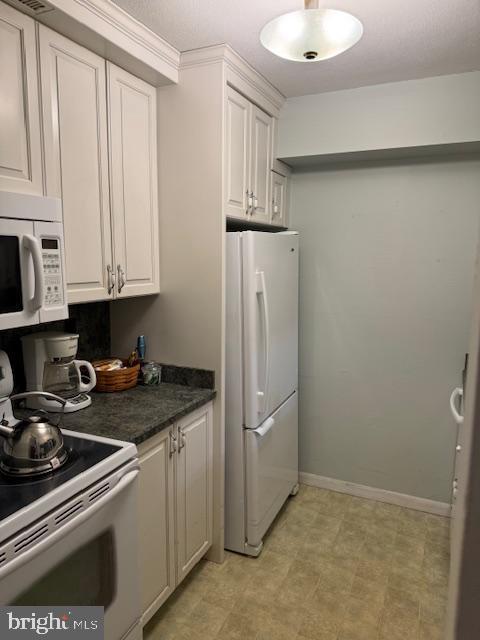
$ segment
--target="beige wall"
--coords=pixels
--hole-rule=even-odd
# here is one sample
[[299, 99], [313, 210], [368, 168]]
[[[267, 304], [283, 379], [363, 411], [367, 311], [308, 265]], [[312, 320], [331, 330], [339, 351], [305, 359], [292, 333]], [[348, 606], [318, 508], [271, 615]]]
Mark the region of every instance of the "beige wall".
[[181, 70], [179, 85], [158, 89], [159, 208], [160, 214], [161, 295], [120, 301], [112, 303], [112, 348], [114, 353], [125, 354], [133, 349], [139, 334], [146, 335], [147, 358], [174, 364], [215, 370], [217, 395], [214, 405], [214, 486], [214, 558], [220, 559], [223, 553], [223, 430], [224, 400], [222, 395], [224, 348], [223, 278], [224, 220], [221, 212], [222, 200], [223, 80], [223, 64], [219, 62], [207, 66]]
[[410, 147], [480, 141], [480, 120], [478, 108], [480, 101], [480, 72], [467, 73], [371, 86], [348, 90], [291, 98], [286, 101], [280, 117], [278, 154], [280, 158]]
[[360, 165], [293, 175], [290, 225], [300, 231], [300, 467], [302, 471], [440, 501], [449, 501], [455, 438], [454, 424], [449, 412], [448, 399], [452, 388], [460, 383], [470, 318], [472, 283], [480, 203], [480, 161], [427, 161], [408, 164]]

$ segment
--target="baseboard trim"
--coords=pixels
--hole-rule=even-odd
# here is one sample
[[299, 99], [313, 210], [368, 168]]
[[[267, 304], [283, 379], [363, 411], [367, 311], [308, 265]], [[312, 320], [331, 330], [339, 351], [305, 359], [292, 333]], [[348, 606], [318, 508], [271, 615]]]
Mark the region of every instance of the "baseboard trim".
[[303, 472], [299, 472], [299, 481], [303, 484], [347, 494], [357, 497], [379, 501], [407, 508], [445, 517], [450, 517], [451, 513], [451, 506], [450, 504], [377, 488], [353, 483], [336, 479]]

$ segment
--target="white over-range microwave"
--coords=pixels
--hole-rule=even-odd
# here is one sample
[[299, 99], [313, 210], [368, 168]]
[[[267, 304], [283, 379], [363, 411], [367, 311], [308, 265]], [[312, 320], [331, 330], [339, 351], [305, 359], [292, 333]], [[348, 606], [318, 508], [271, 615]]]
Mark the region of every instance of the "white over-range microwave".
[[0, 330], [68, 318], [66, 288], [64, 242], [61, 203], [60, 199], [5, 192], [0, 192]]

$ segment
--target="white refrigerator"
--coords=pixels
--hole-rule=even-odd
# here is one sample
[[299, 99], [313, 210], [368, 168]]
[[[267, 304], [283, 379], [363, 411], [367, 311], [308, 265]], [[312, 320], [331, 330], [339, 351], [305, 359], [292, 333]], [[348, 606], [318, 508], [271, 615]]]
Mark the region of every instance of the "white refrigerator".
[[226, 311], [226, 423], [225, 548], [256, 557], [261, 552], [264, 535], [287, 498], [298, 491], [298, 232], [274, 233], [247, 231], [227, 234]]

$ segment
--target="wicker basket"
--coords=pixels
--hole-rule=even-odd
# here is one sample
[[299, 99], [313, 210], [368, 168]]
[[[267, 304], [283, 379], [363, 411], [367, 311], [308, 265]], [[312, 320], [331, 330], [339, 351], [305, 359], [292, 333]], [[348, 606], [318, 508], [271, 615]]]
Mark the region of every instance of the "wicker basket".
[[[95, 388], [95, 391], [102, 392], [117, 392], [126, 390], [135, 387], [138, 381], [138, 376], [140, 368], [140, 363], [138, 363], [132, 367], [127, 367], [120, 369], [109, 371], [101, 371], [95, 370], [97, 380]], [[108, 363], [110, 359], [91, 362], [94, 368], [99, 365]], [[125, 366], [127, 362], [126, 360], [122, 360]]]

